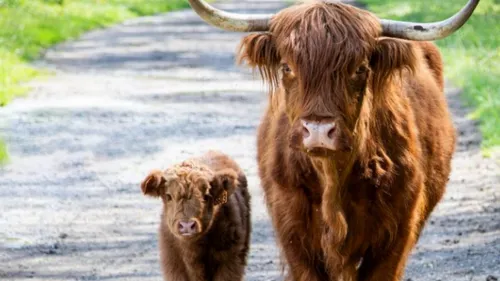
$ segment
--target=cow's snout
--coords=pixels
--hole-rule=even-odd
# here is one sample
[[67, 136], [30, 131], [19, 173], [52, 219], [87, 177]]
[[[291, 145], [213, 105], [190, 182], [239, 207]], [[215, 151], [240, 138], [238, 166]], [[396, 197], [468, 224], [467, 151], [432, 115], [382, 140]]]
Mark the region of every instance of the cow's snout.
[[198, 231], [197, 222], [194, 220], [191, 220], [187, 221], [179, 221], [178, 225], [178, 229], [179, 233], [180, 234], [184, 236], [188, 236], [196, 234]]
[[302, 127], [303, 144], [305, 149], [309, 151], [316, 149], [321, 149], [336, 150], [336, 136], [335, 132], [337, 128], [335, 122], [331, 120], [327, 121], [308, 121], [301, 119]]

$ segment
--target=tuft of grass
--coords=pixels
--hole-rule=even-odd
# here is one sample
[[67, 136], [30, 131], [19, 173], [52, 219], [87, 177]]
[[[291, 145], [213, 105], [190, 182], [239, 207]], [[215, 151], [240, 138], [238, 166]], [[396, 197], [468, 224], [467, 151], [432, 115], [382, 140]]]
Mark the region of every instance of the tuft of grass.
[[[461, 87], [464, 91], [462, 96], [467, 105], [473, 109], [470, 117], [480, 121], [480, 129], [483, 136], [482, 148], [486, 154], [500, 148], [500, 80], [500, 28], [500, 0], [482, 0], [469, 20], [460, 30], [447, 38], [436, 41], [442, 52], [445, 63], [445, 75], [457, 86]], [[381, 17], [391, 19], [424, 22], [438, 21], [450, 16], [459, 10], [468, 1], [464, 0], [446, 1], [424, 0], [417, 1], [407, 0], [359, 0], [367, 5], [369, 10]]]
[[71, 38], [74, 38], [89, 30], [106, 26], [134, 17], [148, 15], [188, 7], [189, 3], [185, 0], [0, 0], [0, 106], [4, 105], [14, 97], [24, 94], [27, 88], [20, 85], [41, 73], [29, 66], [29, 61], [38, 58], [42, 50], [55, 44]]
[[6, 163], [8, 159], [8, 155], [7, 148], [4, 142], [0, 140], [0, 165]]

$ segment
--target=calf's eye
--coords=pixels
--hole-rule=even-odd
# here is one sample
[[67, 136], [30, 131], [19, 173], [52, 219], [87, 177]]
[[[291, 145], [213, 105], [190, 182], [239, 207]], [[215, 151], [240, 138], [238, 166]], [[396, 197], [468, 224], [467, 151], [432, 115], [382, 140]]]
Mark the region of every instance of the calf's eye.
[[362, 74], [366, 72], [368, 71], [366, 70], [368, 70], [366, 66], [362, 65], [364, 66], [360, 66], [356, 71], [356, 74]]
[[166, 194], [165, 198], [166, 196], [166, 200], [167, 202], [172, 200], [172, 196], [170, 194]]

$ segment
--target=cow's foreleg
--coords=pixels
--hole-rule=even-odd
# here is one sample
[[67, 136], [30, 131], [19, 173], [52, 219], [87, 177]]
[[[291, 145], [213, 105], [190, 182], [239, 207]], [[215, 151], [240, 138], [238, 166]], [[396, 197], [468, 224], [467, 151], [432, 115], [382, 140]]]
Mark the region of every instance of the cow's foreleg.
[[366, 255], [360, 268], [358, 274], [358, 281], [400, 281], [403, 277], [407, 259], [412, 249], [416, 242], [416, 226], [412, 227], [406, 226], [399, 226], [405, 230], [400, 232], [393, 245], [393, 246], [382, 252]]
[[313, 207], [300, 189], [295, 190], [289, 189], [284, 192], [278, 192], [278, 188], [268, 196], [268, 205], [272, 216], [277, 238], [288, 267], [289, 275], [286, 280], [289, 281], [316, 281], [329, 280], [324, 270], [324, 265], [321, 259], [321, 248], [320, 241], [321, 229], [315, 229], [317, 226], [316, 220], [321, 219], [321, 209]]

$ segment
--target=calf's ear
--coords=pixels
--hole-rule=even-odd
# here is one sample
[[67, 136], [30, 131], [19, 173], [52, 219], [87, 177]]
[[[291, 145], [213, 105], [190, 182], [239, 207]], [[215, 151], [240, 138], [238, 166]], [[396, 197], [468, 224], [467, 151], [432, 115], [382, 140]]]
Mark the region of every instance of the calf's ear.
[[237, 60], [239, 64], [246, 62], [251, 68], [258, 68], [262, 78], [270, 82], [275, 82], [275, 75], [280, 63], [280, 59], [271, 33], [253, 33], [243, 38], [239, 48]]
[[159, 197], [161, 193], [160, 193], [162, 188], [164, 187], [166, 181], [163, 172], [159, 170], [154, 170], [149, 173], [149, 175], [142, 181], [141, 185], [141, 189], [144, 195], [150, 196], [153, 197]]
[[210, 183], [211, 188], [210, 189], [210, 193], [213, 198], [215, 205], [223, 204], [227, 202], [229, 196], [235, 191], [238, 184], [238, 174], [234, 170], [230, 169], [223, 169], [225, 170], [218, 171], [213, 178]]

